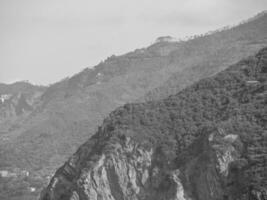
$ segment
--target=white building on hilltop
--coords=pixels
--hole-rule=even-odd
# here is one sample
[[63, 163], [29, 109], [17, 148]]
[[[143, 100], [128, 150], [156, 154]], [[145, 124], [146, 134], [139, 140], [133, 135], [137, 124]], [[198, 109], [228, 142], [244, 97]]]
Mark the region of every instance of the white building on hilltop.
[[161, 36], [163, 37], [158, 37], [155, 42], [155, 43], [166, 42], [175, 42], [179, 41], [175, 38], [170, 36]]

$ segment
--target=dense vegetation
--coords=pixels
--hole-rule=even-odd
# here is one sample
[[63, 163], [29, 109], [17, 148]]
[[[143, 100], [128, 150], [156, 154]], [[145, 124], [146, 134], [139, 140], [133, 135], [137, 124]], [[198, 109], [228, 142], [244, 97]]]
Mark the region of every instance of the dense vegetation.
[[111, 113], [109, 117], [104, 120], [103, 126], [100, 127], [97, 133], [80, 148], [76, 154], [80, 156], [81, 166], [88, 164], [88, 159], [93, 161], [95, 156], [113, 148], [117, 142], [125, 140], [126, 136], [133, 138], [141, 143], [153, 147], [162, 155], [160, 159], [165, 159], [171, 163], [172, 167], [177, 167], [184, 149], [190, 145], [201, 135], [215, 129], [224, 135], [229, 134], [238, 134], [245, 145], [246, 150], [243, 156], [248, 162], [248, 166], [245, 171], [244, 180], [240, 185], [239, 197], [245, 194], [249, 195], [252, 190], [263, 191], [267, 186], [267, 111], [267, 48], [263, 48], [255, 57], [250, 57], [239, 62], [213, 77], [204, 79], [193, 85], [185, 89], [179, 93], [161, 101], [136, 104], [127, 104]]

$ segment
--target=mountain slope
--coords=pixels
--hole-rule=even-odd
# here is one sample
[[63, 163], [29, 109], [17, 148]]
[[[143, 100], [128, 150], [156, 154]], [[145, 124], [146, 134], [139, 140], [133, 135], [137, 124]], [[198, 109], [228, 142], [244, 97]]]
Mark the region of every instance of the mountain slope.
[[42, 86], [36, 86], [31, 84], [27, 82], [18, 82], [11, 84], [0, 84], [0, 128], [1, 126], [0, 133], [0, 139], [1, 137], [0, 144], [2, 139], [9, 140], [10, 134], [8, 133], [17, 127], [21, 126], [23, 119], [27, 118], [32, 111], [38, 106], [38, 102], [41, 96], [44, 92], [46, 88]]
[[[151, 100], [163, 98], [176, 93], [186, 86], [202, 78], [210, 76], [224, 69], [229, 65], [248, 55], [255, 53], [261, 48], [267, 45], [266, 31], [267, 23], [267, 16], [264, 12], [261, 16], [247, 22], [236, 27], [193, 39], [188, 41], [176, 42], [161, 40], [146, 48], [136, 50], [121, 56], [112, 56], [92, 69], [86, 69], [72, 77], [63, 80], [48, 87], [38, 101], [38, 105], [23, 122], [23, 125], [8, 132], [13, 138], [0, 146], [1, 153], [0, 157], [1, 169], [16, 168], [26, 169], [41, 179], [45, 179], [71, 155], [82, 142], [93, 134], [106, 115], [117, 107], [129, 102], [141, 101], [145, 99]], [[152, 92], [146, 95], [151, 90], [157, 92]]]
[[[159, 87], [151, 91], [146, 95], [145, 99], [150, 100], [160, 99], [176, 93], [185, 87], [202, 78], [212, 75], [217, 72], [236, 62], [244, 57], [251, 55], [254, 49], [261, 45], [265, 46], [266, 42], [267, 24], [266, 26], [267, 15], [265, 11], [244, 23], [236, 27], [215, 32], [213, 34], [195, 38], [183, 44], [182, 49], [175, 50], [172, 54], [173, 54], [178, 64], [181, 62], [190, 65], [177, 72], [173, 73], [170, 78]], [[183, 53], [180, 57], [176, 57], [179, 51]], [[186, 61], [190, 59], [194, 61]]]
[[78, 150], [62, 167], [57, 170], [48, 187], [41, 195], [42, 200], [78, 199], [83, 200], [90, 199], [192, 199], [204, 200], [225, 199], [251, 199], [262, 200], [267, 198], [267, 165], [267, 117], [266, 113], [267, 85], [267, 48], [263, 48], [257, 55], [243, 60], [215, 76], [201, 80], [177, 94], [163, 100], [137, 104], [127, 104], [111, 113], [105, 120], [94, 136], [81, 146]]

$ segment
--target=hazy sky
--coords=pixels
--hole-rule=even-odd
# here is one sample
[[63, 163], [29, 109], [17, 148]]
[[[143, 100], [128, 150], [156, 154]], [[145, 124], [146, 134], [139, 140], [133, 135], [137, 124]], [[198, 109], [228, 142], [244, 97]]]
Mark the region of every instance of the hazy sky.
[[93, 66], [113, 54], [117, 55], [149, 45], [159, 36], [170, 35], [177, 38], [202, 33], [228, 25], [236, 24], [240, 21], [253, 16], [259, 12], [267, 9], [267, 0], [261, 0], [93, 0], [0, 0], [0, 82], [8, 83], [20, 80], [28, 80], [37, 84], [48, 84], [54, 82], [78, 72], [83, 68]]

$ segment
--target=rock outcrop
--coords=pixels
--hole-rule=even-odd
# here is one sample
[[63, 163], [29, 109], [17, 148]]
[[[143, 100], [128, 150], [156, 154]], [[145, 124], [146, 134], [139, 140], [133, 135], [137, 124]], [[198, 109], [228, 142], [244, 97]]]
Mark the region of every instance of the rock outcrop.
[[[207, 134], [197, 140], [180, 154], [176, 160], [171, 162], [166, 160], [158, 161], [160, 156], [155, 149], [146, 147], [129, 138], [123, 139], [100, 154], [89, 152], [87, 148], [81, 147], [79, 153], [75, 155], [60, 169], [56, 173], [49, 186], [41, 195], [41, 200], [97, 200], [101, 199], [110, 200], [137, 200], [142, 199], [151, 200], [155, 199], [162, 200], [191, 200], [238, 199], [244, 186], [242, 182], [245, 178], [245, 170], [248, 165], [248, 160], [243, 156], [245, 148], [238, 135], [220, 135], [218, 131]], [[253, 198], [259, 200], [263, 200], [267, 191], [256, 191]], [[91, 154], [86, 163], [78, 156]], [[179, 161], [179, 156], [182, 157], [190, 151], [190, 156], [187, 156]], [[245, 195], [244, 199], [250, 198]]]

